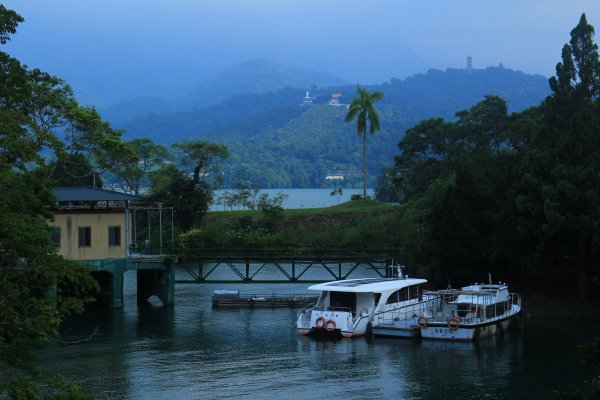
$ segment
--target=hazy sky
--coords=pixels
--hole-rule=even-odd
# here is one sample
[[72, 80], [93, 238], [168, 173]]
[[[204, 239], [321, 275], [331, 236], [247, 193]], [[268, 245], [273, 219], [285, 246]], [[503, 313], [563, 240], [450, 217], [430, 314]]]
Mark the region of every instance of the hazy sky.
[[585, 12], [590, 23], [600, 32], [600, 0], [594, 0], [379, 0], [159, 0], [0, 0], [8, 8], [18, 11], [25, 19], [18, 32], [4, 49], [30, 67], [37, 67], [66, 79], [84, 101], [95, 101], [99, 106], [126, 98], [142, 95], [178, 96], [189, 92], [200, 82], [221, 69], [252, 58], [264, 57], [285, 65], [307, 68], [330, 73], [350, 83], [379, 83], [394, 77], [400, 78], [432, 68], [464, 67], [467, 55], [472, 55], [475, 69], [503, 63], [505, 67], [550, 76], [560, 58], [561, 48], [569, 39], [569, 32], [578, 23], [581, 13]]

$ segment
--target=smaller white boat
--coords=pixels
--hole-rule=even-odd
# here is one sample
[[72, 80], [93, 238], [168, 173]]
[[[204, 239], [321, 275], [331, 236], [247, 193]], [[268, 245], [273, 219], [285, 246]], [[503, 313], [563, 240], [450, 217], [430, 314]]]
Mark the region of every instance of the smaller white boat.
[[457, 290], [452, 289], [426, 293], [429, 296], [437, 296], [438, 300], [434, 306], [424, 312], [417, 321], [423, 339], [458, 341], [476, 341], [481, 338], [503, 333], [517, 317], [521, 310], [521, 297], [514, 293], [509, 293], [507, 285], [503, 283], [495, 284], [472, 284]]
[[[392, 313], [396, 310], [404, 309], [403, 318], [414, 318], [411, 329], [418, 334], [417, 320], [422, 311], [423, 307], [418, 305], [421, 301], [421, 292], [420, 285], [427, 282], [425, 279], [409, 278], [403, 275], [401, 269], [397, 267], [392, 268], [398, 268], [397, 278], [378, 278], [356, 279], [329, 282], [310, 286], [309, 290], [322, 291], [316, 305], [305, 308], [297, 316], [297, 330], [303, 334], [317, 333], [340, 334], [345, 337], [353, 337], [373, 333], [380, 328], [375, 322], [384, 320], [383, 315], [387, 315], [393, 320]], [[394, 331], [401, 332], [402, 328]]]

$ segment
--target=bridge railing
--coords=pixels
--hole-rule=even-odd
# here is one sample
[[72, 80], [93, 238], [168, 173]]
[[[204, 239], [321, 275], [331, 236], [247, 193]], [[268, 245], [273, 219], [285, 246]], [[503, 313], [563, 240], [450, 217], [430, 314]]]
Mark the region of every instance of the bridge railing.
[[390, 259], [399, 259], [399, 249], [379, 248], [346, 249], [342, 248], [308, 248], [304, 247], [300, 248], [287, 247], [275, 248], [200, 248], [192, 250], [174, 247], [160, 249], [155, 247], [135, 246], [131, 246], [131, 252], [135, 253], [151, 255], [168, 254], [182, 258], [192, 260], [197, 259], [201, 260], [210, 259], [238, 259], [242, 260], [249, 259], [296, 259], [304, 257], [315, 259], [357, 260]]

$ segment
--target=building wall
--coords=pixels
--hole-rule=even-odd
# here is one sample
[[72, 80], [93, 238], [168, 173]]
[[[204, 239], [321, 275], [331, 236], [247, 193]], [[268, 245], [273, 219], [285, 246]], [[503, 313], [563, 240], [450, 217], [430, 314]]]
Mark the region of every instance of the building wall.
[[[49, 222], [50, 227], [60, 227], [60, 245], [57, 249], [60, 255], [68, 259], [75, 260], [84, 260], [114, 258], [124, 258], [126, 255], [126, 247], [130, 240], [130, 236], [127, 241], [125, 231], [126, 223], [125, 210], [121, 209], [114, 209], [112, 210], [64, 210], [56, 214], [54, 222]], [[80, 246], [79, 239], [79, 227], [90, 227], [90, 246]], [[109, 245], [109, 227], [119, 227], [120, 235], [120, 245], [112, 246]]]

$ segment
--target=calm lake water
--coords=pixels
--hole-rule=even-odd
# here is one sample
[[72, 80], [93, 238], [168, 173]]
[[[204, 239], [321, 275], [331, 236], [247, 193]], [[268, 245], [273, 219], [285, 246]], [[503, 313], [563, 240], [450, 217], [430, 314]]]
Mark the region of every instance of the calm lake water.
[[[244, 293], [307, 293], [305, 284], [228, 284], [176, 284], [175, 307], [162, 307], [158, 301], [138, 307], [135, 296], [135, 272], [127, 272], [125, 279], [125, 307], [121, 309], [94, 307], [78, 318], [64, 325], [64, 340], [76, 340], [87, 336], [97, 328], [98, 333], [91, 341], [69, 346], [55, 344], [42, 350], [42, 366], [48, 372], [59, 372], [102, 399], [321, 399], [325, 398], [454, 399], [543, 399], [552, 398], [555, 390], [578, 384], [588, 375], [580, 364], [581, 356], [576, 347], [600, 331], [600, 324], [592, 323], [526, 319], [524, 328], [499, 339], [487, 339], [475, 345], [399, 339], [366, 338], [327, 340], [299, 335], [295, 329], [297, 309], [212, 309], [210, 299], [213, 289], [238, 289]], [[178, 271], [178, 279], [190, 278]]]
[[[338, 204], [338, 197], [329, 195], [334, 190], [333, 188], [325, 189], [318, 188], [312, 189], [293, 189], [286, 188], [282, 189], [260, 189], [260, 192], [268, 194], [271, 199], [280, 192], [288, 195], [288, 198], [284, 200], [283, 207], [287, 209], [304, 208], [315, 208], [332, 206]], [[350, 200], [352, 195], [356, 194], [363, 195], [363, 189], [342, 189], [343, 194], [339, 198], [340, 203], [345, 202]], [[210, 210], [215, 211], [224, 210], [223, 204], [213, 204]], [[223, 192], [232, 190], [220, 190], [215, 192], [215, 199]], [[374, 196], [374, 189], [367, 189], [368, 196]]]

